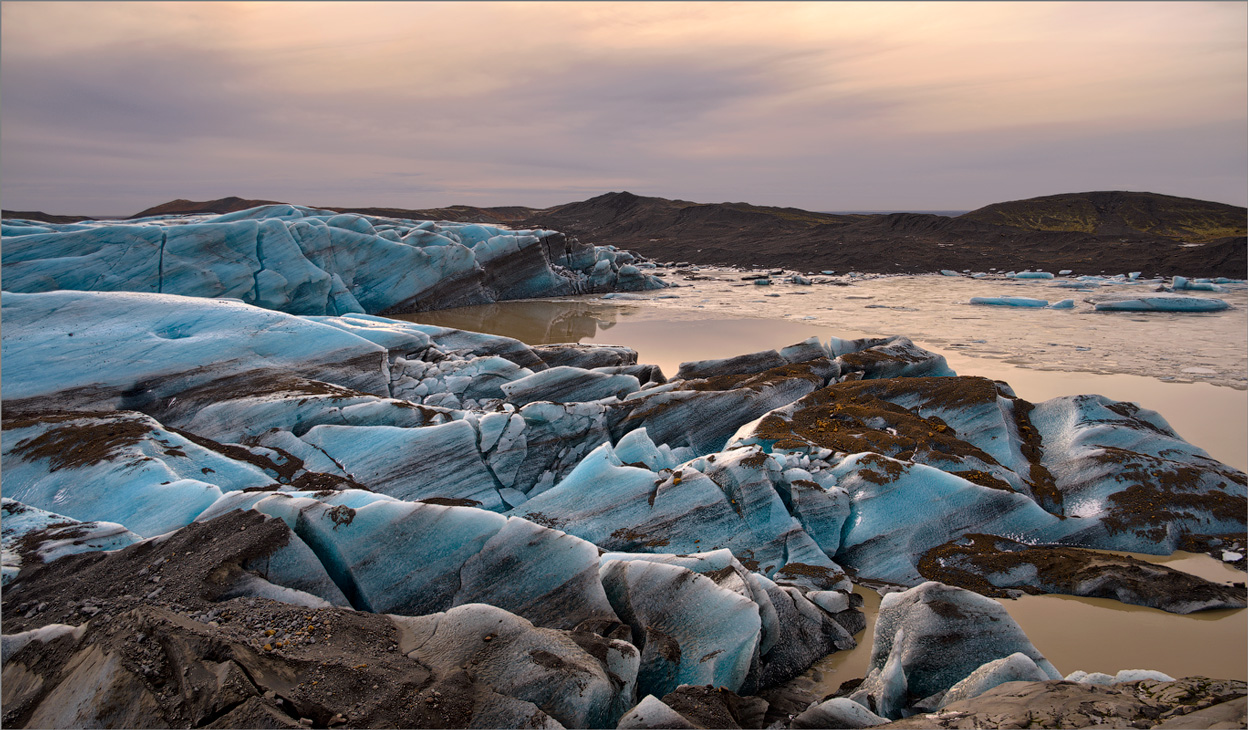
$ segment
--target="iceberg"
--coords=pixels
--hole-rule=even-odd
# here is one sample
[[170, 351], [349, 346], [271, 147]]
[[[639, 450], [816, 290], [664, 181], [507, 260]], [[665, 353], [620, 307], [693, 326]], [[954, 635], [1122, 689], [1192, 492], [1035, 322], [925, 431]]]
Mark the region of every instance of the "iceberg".
[[1049, 302], [1046, 300], [1024, 297], [1015, 297], [1006, 296], [1002, 297], [972, 297], [968, 303], [975, 305], [988, 305], [1033, 308], [1040, 308], [1049, 306]]
[[[1000, 603], [968, 591], [934, 582], [927, 582], [903, 592], [888, 594], [883, 598], [877, 620], [868, 677], [848, 698], [865, 706], [870, 702], [879, 715], [893, 719], [903, 716], [920, 704], [930, 706], [938, 703], [941, 696], [991, 662], [1020, 654], [1049, 679], [1061, 679], [1062, 675], [1036, 649]], [[1010, 673], [1023, 660], [1019, 659], [986, 668], [984, 673], [964, 684], [962, 691], [969, 691]]]
[[1092, 302], [1096, 311], [1167, 312], [1211, 312], [1229, 309], [1230, 305], [1222, 299], [1182, 296], [1149, 296], [1145, 297], [1106, 299], [1099, 299]]

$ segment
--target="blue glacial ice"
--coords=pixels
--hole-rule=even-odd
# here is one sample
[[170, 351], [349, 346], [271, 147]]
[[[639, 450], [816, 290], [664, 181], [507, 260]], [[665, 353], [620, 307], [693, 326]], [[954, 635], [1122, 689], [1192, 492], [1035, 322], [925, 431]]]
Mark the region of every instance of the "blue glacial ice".
[[1093, 302], [1096, 311], [1165, 312], [1209, 312], [1227, 310], [1231, 305], [1220, 299], [1186, 296], [1161, 295], [1129, 298], [1099, 299]]
[[[943, 358], [902, 337], [810, 340], [774, 351], [690, 364], [671, 382], [638, 364], [628, 347], [528, 346], [514, 339], [354, 314], [298, 316], [235, 302], [152, 293], [61, 292], [4, 295], [4, 495], [80, 522], [112, 522], [122, 535], [153, 536], [239, 508], [283, 519], [293, 532], [288, 545], [244, 566], [255, 579], [235, 587], [239, 594], [416, 616], [486, 603], [549, 630], [594, 626], [601, 641], [618, 627], [638, 641], [632, 659], [619, 641], [611, 660], [656, 696], [680, 682], [721, 683], [748, 693], [787, 679], [824, 654], [851, 646], [862, 621], [844, 565], [865, 581], [920, 584], [919, 561], [928, 550], [967, 533], [992, 533], [1017, 540], [1166, 553], [1193, 537], [1243, 531], [1245, 478], [1178, 438], [1156, 414], [1094, 396], [1027, 404], [998, 382], [956, 376]], [[870, 695], [898, 711], [936, 702], [922, 670], [900, 654], [875, 666]], [[999, 638], [943, 690], [981, 669], [975, 689], [1019, 669], [993, 663], [1021, 651], [1049, 677], [1043, 661], [1018, 641]], [[425, 226], [404, 233], [433, 248], [476, 247], [500, 260], [516, 253], [490, 235], [464, 246]], [[557, 710], [564, 717], [618, 717], [632, 704], [616, 690], [589, 703]], [[381, 237], [398, 229], [350, 218], [306, 225]], [[505, 714], [547, 700], [511, 698], [490, 706]], [[819, 429], [855, 433], [851, 441], [823, 444]]]
[[62, 514], [80, 521], [103, 521], [119, 523], [141, 536], [152, 536], [182, 527], [228, 491], [276, 485], [276, 481], [258, 467], [209, 450], [165, 428], [147, 415], [130, 412], [94, 413], [59, 412], [9, 417], [2, 433], [5, 495], [29, 506]]
[[139, 541], [140, 537], [119, 524], [99, 521], [83, 522], [58, 514], [26, 505], [5, 496], [0, 502], [0, 510], [3, 514], [0, 542], [3, 550], [3, 572], [0, 585], [6, 585], [20, 572], [24, 557], [30, 557], [36, 562], [50, 562], [66, 555], [95, 550], [116, 550]]
[[1061, 679], [1061, 675], [1031, 643], [1018, 625], [998, 602], [971, 592], [934, 582], [926, 582], [903, 592], [887, 594], [882, 600], [876, 624], [868, 675], [863, 683], [848, 698], [867, 706], [874, 706], [877, 714], [894, 720], [912, 713], [916, 707], [934, 708], [945, 694], [985, 664], [1020, 652], [1049, 679]]
[[530, 297], [563, 295], [615, 289], [632, 290], [664, 288], [664, 282], [635, 268], [632, 253], [584, 245], [557, 232], [544, 230], [512, 230], [495, 226], [359, 216], [287, 205], [273, 205], [222, 215], [120, 222], [104, 221], [83, 225], [5, 226], [3, 254], [6, 291], [31, 293], [64, 290], [147, 292], [236, 299], [264, 308], [309, 315], [413, 311]]
[[944, 694], [939, 703], [941, 707], [957, 701], [973, 698], [1003, 683], [1017, 681], [1045, 681], [1053, 678], [1036, 664], [1033, 658], [1022, 652], [1016, 652], [1008, 656], [988, 662], [978, 668], [954, 685]]
[[972, 297], [968, 302], [973, 305], [987, 305], [1004, 306], [1028, 308], [1041, 308], [1049, 306], [1049, 302], [1046, 300], [1024, 297], [1000, 296], [1002, 297]]
[[23, 400], [53, 396], [61, 408], [82, 404], [97, 407], [132, 408], [229, 375], [269, 371], [310, 376], [369, 393], [388, 395], [384, 348], [345, 331], [308, 320], [231, 301], [153, 294], [63, 291], [38, 294], [6, 293], [3, 297], [3, 356], [7, 372], [17, 374], [3, 380], [3, 397], [7, 406], [20, 406]]
[[867, 728], [888, 723], [889, 720], [872, 712], [858, 703], [843, 697], [836, 697], [812, 705], [795, 717], [790, 724], [790, 728], [841, 728], [848, 729]]
[[[642, 651], [638, 682], [639, 693], [663, 696], [682, 684], [711, 684], [735, 690], [743, 686], [757, 650], [761, 626], [758, 608], [753, 601], [737, 592], [719, 587], [712, 579], [680, 566], [641, 560], [629, 561], [608, 560], [601, 568], [602, 583], [617, 614], [632, 630], [632, 643]], [[715, 616], [714, 630], [707, 630], [706, 617]]]

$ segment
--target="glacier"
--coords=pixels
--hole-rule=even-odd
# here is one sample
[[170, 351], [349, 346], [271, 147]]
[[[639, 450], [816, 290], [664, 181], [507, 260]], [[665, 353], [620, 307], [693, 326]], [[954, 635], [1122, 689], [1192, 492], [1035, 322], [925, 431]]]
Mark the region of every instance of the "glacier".
[[[676, 722], [671, 698], [705, 685], [748, 696], [782, 684], [828, 654], [853, 648], [865, 622], [854, 584], [886, 590], [867, 680], [849, 699], [813, 706], [808, 720], [893, 718], [973, 697], [1018, 678], [1061, 678], [993, 600], [929, 580], [924, 560], [955, 541], [982, 534], [1018, 544], [1168, 553], [1180, 548], [1221, 555], [1245, 531], [1248, 479], [1181, 439], [1157, 413], [1090, 394], [1030, 404], [1001, 382], [957, 375], [943, 357], [904, 337], [808, 339], [785, 348], [683, 363], [670, 379], [624, 346], [529, 345], [512, 338], [387, 319], [383, 313], [513, 297], [653, 286], [628, 252], [575, 245], [549, 232], [516, 232], [490, 226], [390, 220], [281, 205], [219, 216], [65, 226], [5, 225], [3, 315], [4, 609], [20, 632], [84, 619], [96, 605], [40, 608], [53, 566], [88, 574], [158, 567], [152, 555], [200, 561], [236, 545], [230, 560], [157, 583], [98, 588], [101, 604], [151, 596], [152, 612], [177, 604], [251, 606], [376, 617], [448, 696], [467, 693], [480, 721], [580, 727]], [[956, 662], [928, 651], [934, 636], [957, 644]], [[182, 579], [210, 581], [212, 590], [179, 592]], [[441, 702], [428, 685], [419, 698], [426, 710]], [[159, 620], [131, 606], [138, 626]]]
[[662, 280], [639, 271], [630, 252], [582, 244], [553, 230], [513, 230], [496, 226], [364, 216], [289, 205], [271, 205], [215, 216], [184, 216], [75, 224], [5, 225], [2, 263], [5, 269], [5, 291], [28, 293], [60, 290], [149, 292], [238, 300], [268, 309], [306, 315], [377, 314], [418, 311], [512, 299], [618, 290], [633, 291], [666, 287]]

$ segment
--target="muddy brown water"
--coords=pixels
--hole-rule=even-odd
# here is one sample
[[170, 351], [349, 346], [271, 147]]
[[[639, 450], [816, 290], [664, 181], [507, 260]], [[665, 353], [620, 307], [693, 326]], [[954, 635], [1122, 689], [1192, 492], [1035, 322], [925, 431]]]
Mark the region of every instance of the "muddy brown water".
[[[727, 357], [789, 345], [813, 336], [851, 338], [873, 334], [820, 324], [645, 307], [643, 303], [618, 304], [582, 299], [511, 302], [408, 315], [401, 318], [423, 323], [510, 336], [531, 344], [574, 342], [625, 345], [638, 351], [640, 362], [659, 365], [670, 377], [684, 361]], [[1248, 681], [1248, 610], [1205, 611], [1185, 616], [1103, 599], [1048, 595], [1000, 601], [1036, 646], [1064, 675], [1079, 670], [1112, 674], [1122, 669], [1154, 669], [1176, 677], [1199, 675]], [[1063, 395], [1096, 393], [1158, 411], [1180, 435], [1230, 466], [1248, 471], [1248, 391], [1199, 383], [1171, 383], [1137, 375], [1035, 370], [998, 359], [976, 357], [915, 341], [946, 356], [951, 367], [959, 373], [1006, 380], [1020, 397], [1036, 402]], [[810, 669], [805, 677], [815, 683], [814, 693], [831, 693], [843, 680], [866, 675], [879, 597], [873, 590], [858, 587], [869, 621], [857, 649], [828, 656]], [[1244, 581], [1244, 574], [1205, 555], [1178, 553], [1171, 556], [1131, 555], [1221, 582]]]

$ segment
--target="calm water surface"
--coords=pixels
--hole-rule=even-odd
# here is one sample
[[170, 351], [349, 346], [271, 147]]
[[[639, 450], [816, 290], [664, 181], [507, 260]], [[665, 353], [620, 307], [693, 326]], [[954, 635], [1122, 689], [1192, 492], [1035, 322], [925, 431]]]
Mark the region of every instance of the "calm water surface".
[[[659, 365], [670, 377], [683, 361], [726, 357], [789, 345], [812, 336], [849, 338], [902, 334], [943, 355], [958, 374], [985, 376], [1009, 382], [1019, 396], [1036, 403], [1056, 396], [1095, 393], [1158, 411], [1180, 435], [1232, 467], [1248, 471], [1248, 288], [1213, 295], [1233, 303], [1233, 311], [1212, 315], [1147, 314], [1125, 316], [1091, 312], [1085, 303], [1075, 310], [1024, 310], [966, 305], [971, 296], [1026, 296], [1054, 300], [1123, 292], [1144, 295], [1147, 285], [1118, 285], [1087, 292], [1056, 289], [1052, 282], [1026, 283], [934, 277], [892, 277], [845, 286], [754, 285], [740, 282], [740, 273], [701, 271], [712, 278], [678, 288], [615, 299], [582, 297], [502, 303], [405, 316], [413, 321], [511, 336], [531, 344], [574, 342], [624, 345], [639, 351], [639, 361]], [[1113, 674], [1121, 669], [1155, 669], [1177, 677], [1195, 675], [1248, 680], [1248, 611], [1213, 611], [1181, 616], [1107, 600], [1050, 595], [1001, 601], [1036, 646], [1064, 675], [1079, 669]], [[861, 587], [869, 622], [857, 650], [835, 654], [816, 664], [807, 675], [824, 693], [833, 691], [843, 680], [865, 675], [879, 595]], [[1172, 556], [1135, 556], [1226, 583], [1244, 580], [1244, 574], [1207, 556], [1178, 553]]]

